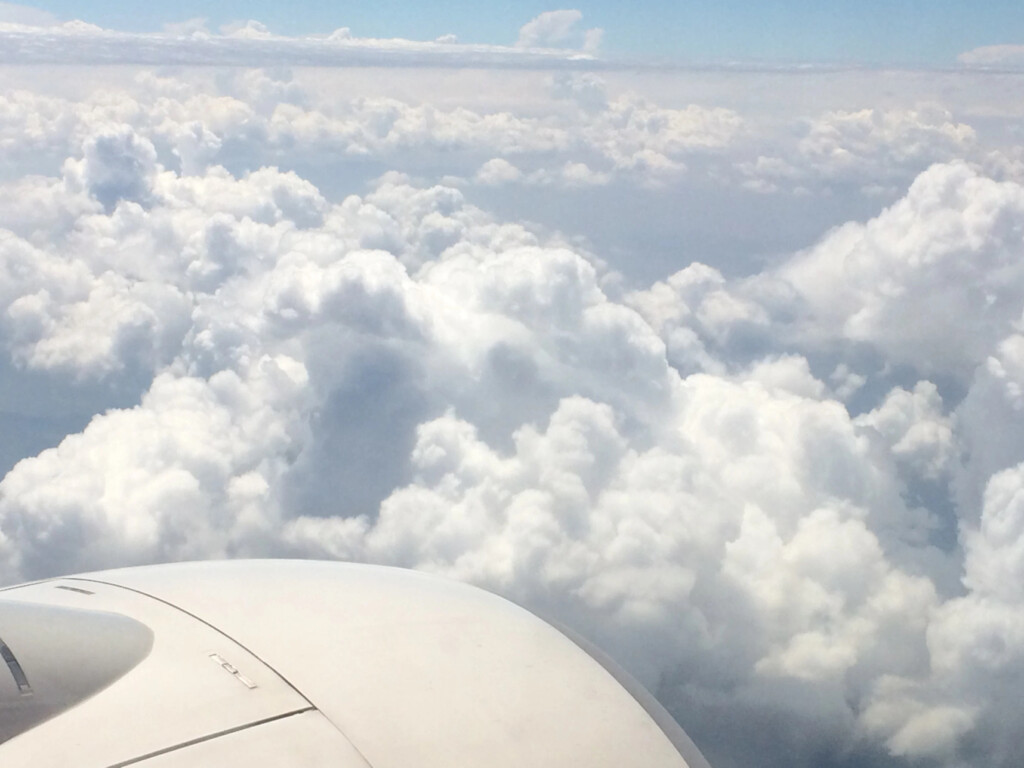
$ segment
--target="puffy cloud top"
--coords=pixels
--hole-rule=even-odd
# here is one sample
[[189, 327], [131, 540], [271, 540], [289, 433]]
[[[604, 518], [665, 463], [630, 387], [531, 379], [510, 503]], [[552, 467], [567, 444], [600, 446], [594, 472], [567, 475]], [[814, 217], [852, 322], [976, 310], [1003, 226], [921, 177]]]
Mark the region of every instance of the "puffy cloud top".
[[963, 53], [958, 56], [958, 62], [969, 66], [992, 67], [1019, 67], [1024, 65], [1024, 45], [1001, 45], [982, 46]]
[[584, 15], [578, 10], [572, 10], [559, 10], [544, 12], [525, 24], [520, 30], [516, 45], [522, 47], [556, 47], [563, 44], [573, 36]]

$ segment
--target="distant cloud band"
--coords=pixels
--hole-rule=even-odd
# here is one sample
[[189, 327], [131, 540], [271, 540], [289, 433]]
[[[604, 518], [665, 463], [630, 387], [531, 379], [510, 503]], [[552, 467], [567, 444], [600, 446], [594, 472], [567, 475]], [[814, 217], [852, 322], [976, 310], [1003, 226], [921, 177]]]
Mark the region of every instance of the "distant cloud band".
[[79, 22], [73, 22], [57, 27], [36, 27], [13, 24], [0, 24], [0, 64], [75, 64], [198, 65], [259, 66], [269, 61], [296, 66], [424, 66], [502, 68], [589, 68], [599, 63], [593, 54], [581, 50], [465, 44], [391, 39], [230, 35], [213, 35], [200, 32], [188, 36], [111, 31]]

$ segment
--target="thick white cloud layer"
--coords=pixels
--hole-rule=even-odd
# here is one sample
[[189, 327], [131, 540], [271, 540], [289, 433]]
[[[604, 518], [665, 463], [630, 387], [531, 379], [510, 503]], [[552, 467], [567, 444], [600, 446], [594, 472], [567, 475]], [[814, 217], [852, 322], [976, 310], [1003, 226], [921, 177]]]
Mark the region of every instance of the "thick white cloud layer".
[[[589, 75], [544, 73], [503, 106], [476, 95], [325, 94], [305, 78], [282, 71], [138, 73], [94, 88], [21, 87], [0, 93], [0, 420], [21, 460], [0, 481], [0, 574], [5, 582], [102, 567], [188, 558], [282, 555], [364, 560], [432, 570], [483, 585], [557, 617], [597, 639], [656, 690], [719, 766], [1016, 766], [1021, 749], [1024, 541], [1024, 189], [1002, 162], [1013, 153], [949, 109], [915, 104], [848, 107], [779, 119], [716, 101], [662, 101]], [[607, 194], [610, 225], [643, 237], [626, 212], [634, 199], [662, 201], [673, 227], [698, 217], [697, 194], [735, 195], [721, 220], [741, 228], [741, 201], [777, 199], [796, 207], [833, 195], [843, 213], [869, 203], [872, 211], [742, 270], [677, 238], [674, 267], [645, 285], [628, 272], [644, 248], [617, 255], [565, 228], [528, 223], [530, 198], [556, 192], [566, 214]], [[523, 34], [544, 45], [579, 27], [577, 14], [537, 18]], [[261, 41], [269, 33], [250, 24], [223, 36]]]

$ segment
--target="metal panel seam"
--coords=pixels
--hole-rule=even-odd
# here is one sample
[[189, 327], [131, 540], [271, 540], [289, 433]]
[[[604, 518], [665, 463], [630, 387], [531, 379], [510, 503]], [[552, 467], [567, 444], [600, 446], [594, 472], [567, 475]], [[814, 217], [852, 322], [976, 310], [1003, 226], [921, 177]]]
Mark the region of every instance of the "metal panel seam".
[[179, 750], [235, 733], [308, 712], [317, 711], [314, 706], [308, 707], [273, 716], [193, 739], [134, 758], [108, 766], [108, 768], [122, 768]]
[[[309, 709], [318, 711], [330, 725], [342, 735], [370, 768], [374, 767], [359, 748], [345, 732], [323, 712], [299, 689], [273, 666], [241, 642], [208, 621], [174, 603], [138, 589], [111, 582], [76, 576], [52, 580], [68, 580], [99, 584], [132, 592], [154, 600], [174, 609], [188, 616], [210, 628], [240, 647], [277, 675], [281, 680], [310, 705]], [[133, 760], [128, 763], [122, 763], [109, 768], [119, 768], [137, 761]], [[251, 724], [256, 725], [275, 719], [271, 719]], [[233, 732], [229, 730], [220, 735]], [[245, 728], [251, 726], [239, 726]]]

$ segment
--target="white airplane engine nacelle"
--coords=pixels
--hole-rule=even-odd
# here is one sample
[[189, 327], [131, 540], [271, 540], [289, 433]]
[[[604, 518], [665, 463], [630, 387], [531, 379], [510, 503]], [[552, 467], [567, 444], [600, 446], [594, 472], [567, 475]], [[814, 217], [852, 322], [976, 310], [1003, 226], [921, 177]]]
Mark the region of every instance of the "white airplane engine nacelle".
[[676, 723], [647, 693], [593, 648], [504, 599], [476, 588], [411, 571], [363, 565], [299, 561], [225, 561], [131, 568], [55, 579], [0, 590], [0, 764], [6, 768], [214, 768], [240, 764], [252, 768], [533, 768], [707, 768], [707, 763]]

